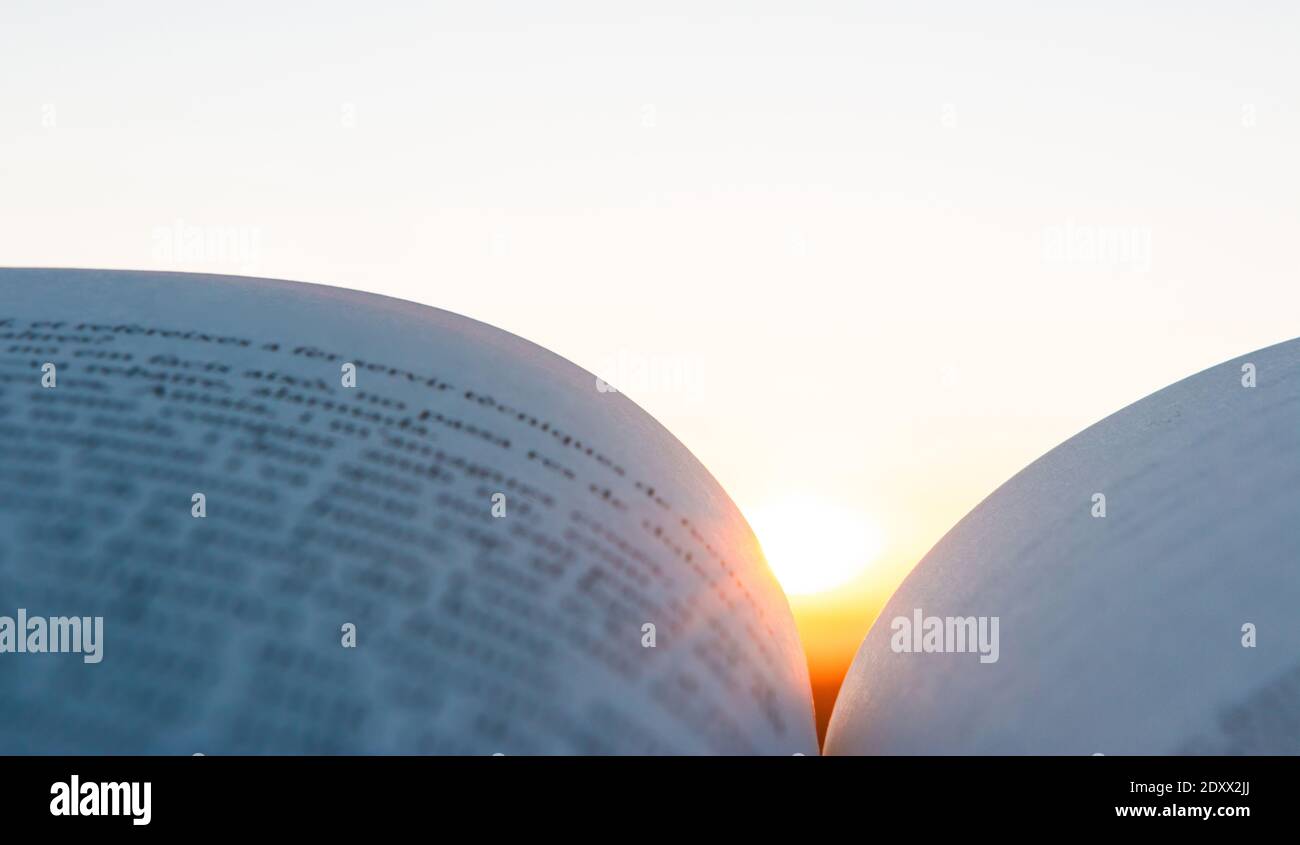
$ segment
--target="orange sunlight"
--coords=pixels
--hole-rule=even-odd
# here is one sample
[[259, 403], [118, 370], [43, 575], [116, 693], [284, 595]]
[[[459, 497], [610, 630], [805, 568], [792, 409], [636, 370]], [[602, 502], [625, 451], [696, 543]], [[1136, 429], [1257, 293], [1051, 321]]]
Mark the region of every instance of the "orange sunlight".
[[906, 547], [890, 544], [884, 531], [868, 514], [841, 504], [833, 498], [808, 494], [793, 494], [770, 500], [746, 513], [770, 567], [786, 593], [807, 654], [820, 738], [824, 735], [835, 696], [860, 643], [894, 590], [927, 549], [910, 543]]

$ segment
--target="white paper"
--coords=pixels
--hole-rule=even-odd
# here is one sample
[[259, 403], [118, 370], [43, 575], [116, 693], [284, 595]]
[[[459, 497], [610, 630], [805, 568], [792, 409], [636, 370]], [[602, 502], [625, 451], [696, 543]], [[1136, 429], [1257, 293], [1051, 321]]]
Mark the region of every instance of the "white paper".
[[[665, 430], [621, 394], [598, 391], [595, 376], [532, 344], [471, 320], [412, 303], [338, 289], [266, 280], [110, 271], [4, 270], [0, 283], [0, 614], [103, 616], [103, 660], [90, 665], [74, 654], [0, 654], [0, 753], [816, 753], [806, 664], [786, 602], [740, 513], [703, 467]], [[342, 364], [357, 365], [357, 387], [342, 387]], [[56, 364], [56, 387], [40, 385], [44, 362]], [[505, 493], [506, 518], [492, 517], [493, 494]], [[343, 648], [343, 625], [356, 625], [356, 648]], [[206, 496], [206, 517], [192, 515], [195, 492]], [[645, 623], [656, 625], [655, 648], [643, 647]]]
[[[1019, 473], [971, 512], [922, 560], [887, 605], [860, 648], [833, 713], [825, 751], [835, 754], [1300, 754], [1300, 341], [1291, 341], [1224, 363], [1157, 392], [1077, 435]], [[981, 663], [974, 652], [911, 653], [893, 650], [894, 619], [919, 610], [938, 617], [1000, 617], [998, 661]], [[1106, 517], [1093, 517], [1095, 493], [1105, 495]], [[1245, 363], [1255, 366], [1256, 387], [1243, 387]], [[1254, 648], [1242, 645], [1248, 623], [1257, 631]]]

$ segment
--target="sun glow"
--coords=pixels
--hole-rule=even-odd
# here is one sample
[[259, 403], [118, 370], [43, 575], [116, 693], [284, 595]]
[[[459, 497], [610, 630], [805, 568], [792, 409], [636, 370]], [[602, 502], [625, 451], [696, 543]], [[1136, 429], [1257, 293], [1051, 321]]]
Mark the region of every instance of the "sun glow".
[[810, 496], [791, 496], [754, 509], [749, 520], [771, 569], [788, 595], [807, 595], [821, 593], [848, 582], [864, 571], [883, 548], [883, 537], [878, 527], [862, 514], [832, 500]]

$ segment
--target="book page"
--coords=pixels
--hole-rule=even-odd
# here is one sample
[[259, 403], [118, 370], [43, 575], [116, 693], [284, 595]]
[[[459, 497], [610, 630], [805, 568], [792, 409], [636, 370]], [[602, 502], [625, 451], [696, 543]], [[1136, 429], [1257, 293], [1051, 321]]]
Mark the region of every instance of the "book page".
[[[526, 341], [466, 318], [403, 301], [332, 288], [258, 279], [112, 271], [0, 270], [0, 616], [28, 619], [18, 639], [30, 647], [32, 619], [80, 618], [87, 625], [81, 653], [6, 648], [0, 631], [0, 753], [794, 754], [817, 751], [807, 670], [787, 604], [737, 508], [687, 449], [623, 395], [602, 389], [593, 375]], [[88, 643], [95, 618], [103, 618], [100, 643]]]
[[1082, 432], [1017, 474], [961, 521], [918, 565], [887, 605], [860, 648], [832, 716], [825, 751], [836, 754], [1300, 754], [1300, 341], [1290, 341], [1216, 366], [1147, 397]]

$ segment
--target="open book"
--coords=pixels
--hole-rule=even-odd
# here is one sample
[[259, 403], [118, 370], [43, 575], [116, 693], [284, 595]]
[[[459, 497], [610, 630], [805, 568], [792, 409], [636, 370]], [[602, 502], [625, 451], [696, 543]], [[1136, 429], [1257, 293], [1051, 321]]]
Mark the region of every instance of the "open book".
[[[0, 270], [0, 753], [817, 754], [808, 671], [788, 606], [740, 512], [706, 470], [658, 423], [595, 376], [528, 342], [461, 316], [385, 297], [282, 281], [123, 271]], [[1236, 361], [1169, 388], [1084, 432], [1022, 472], [969, 515], [917, 566], [866, 639], [831, 723], [831, 753], [1297, 751], [1300, 704], [1300, 496], [1300, 345], [1256, 352], [1258, 387], [1242, 388]], [[927, 637], [930, 615], [974, 621], [967, 649]], [[916, 637], [893, 630], [918, 610]], [[1105, 517], [1092, 516], [1094, 492], [1106, 495]], [[1258, 631], [1258, 645], [1243, 646], [1245, 624]]]

